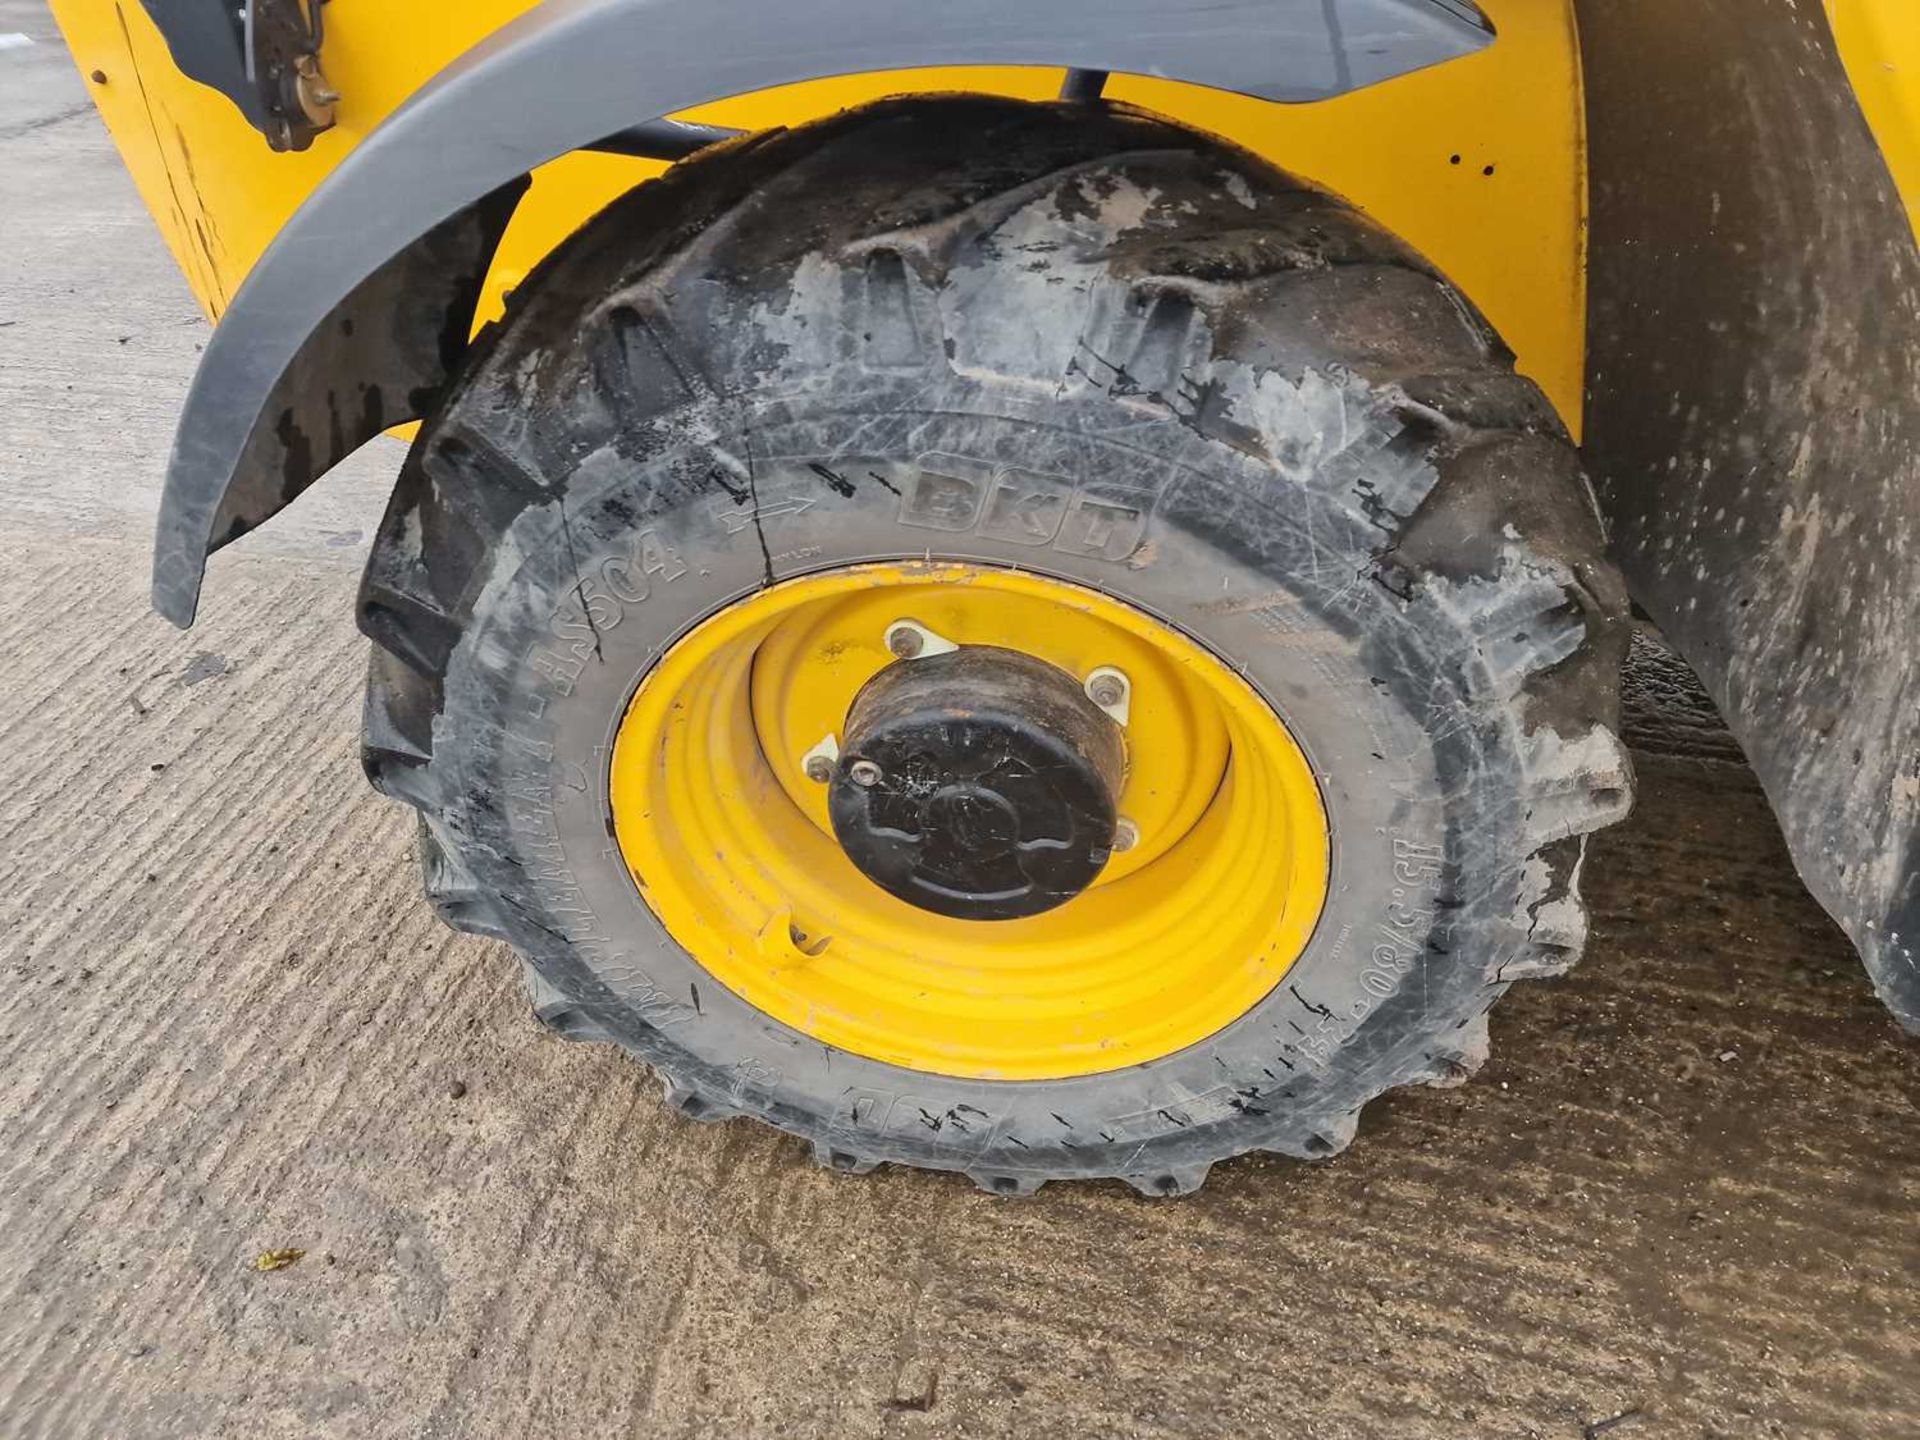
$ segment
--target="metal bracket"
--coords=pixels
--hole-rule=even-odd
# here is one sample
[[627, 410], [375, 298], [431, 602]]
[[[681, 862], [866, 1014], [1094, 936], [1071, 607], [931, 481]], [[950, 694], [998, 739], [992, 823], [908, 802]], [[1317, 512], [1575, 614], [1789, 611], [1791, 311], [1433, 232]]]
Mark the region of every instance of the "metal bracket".
[[890, 623], [885, 633], [884, 642], [888, 652], [900, 659], [920, 659], [953, 652], [959, 648], [956, 643], [941, 636], [912, 619], [903, 618]]
[[166, 41], [175, 64], [187, 77], [225, 94], [277, 152], [306, 150], [316, 136], [333, 126], [339, 97], [320, 70], [324, 0], [186, 0], [142, 0], [145, 8]]
[[677, 161], [709, 146], [746, 134], [743, 130], [705, 125], [668, 118], [661, 118], [629, 127], [581, 147], [585, 150], [651, 160]]
[[801, 769], [808, 779], [823, 784], [831, 779], [840, 755], [840, 749], [836, 733], [830, 732], [801, 758]]
[[1125, 673], [1116, 667], [1102, 666], [1093, 670], [1084, 680], [1084, 689], [1089, 699], [1124, 729], [1130, 724], [1131, 684]]

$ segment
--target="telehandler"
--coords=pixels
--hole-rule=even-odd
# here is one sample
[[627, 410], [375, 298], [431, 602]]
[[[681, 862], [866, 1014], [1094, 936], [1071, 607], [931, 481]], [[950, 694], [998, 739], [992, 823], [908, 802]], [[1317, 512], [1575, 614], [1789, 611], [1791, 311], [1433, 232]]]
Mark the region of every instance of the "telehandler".
[[820, 1164], [857, 1173], [883, 1161], [957, 1171], [1002, 1195], [1073, 1177], [1118, 1177], [1150, 1196], [1192, 1192], [1218, 1160], [1256, 1149], [1313, 1158], [1344, 1148], [1367, 1101], [1394, 1086], [1461, 1082], [1487, 1054], [1487, 1011], [1514, 982], [1566, 971], [1587, 939], [1579, 888], [1588, 836], [1627, 814], [1633, 780], [1615, 725], [1634, 606], [1698, 671], [1767, 789], [1807, 885], [1852, 938], [1895, 1016], [1920, 1028], [1920, 702], [1912, 650], [1920, 634], [1920, 13], [1909, 0], [583, 0], [51, 0], [79, 69], [190, 284], [216, 325], [183, 408], [159, 517], [152, 597], [162, 616], [191, 624], [205, 566], [375, 435], [418, 422], [360, 587], [357, 622], [371, 640], [363, 760], [375, 788], [418, 811], [426, 891], [446, 922], [515, 947], [539, 1018], [563, 1035], [616, 1042], [660, 1073], [670, 1105], [698, 1121], [751, 1115], [808, 1140]]

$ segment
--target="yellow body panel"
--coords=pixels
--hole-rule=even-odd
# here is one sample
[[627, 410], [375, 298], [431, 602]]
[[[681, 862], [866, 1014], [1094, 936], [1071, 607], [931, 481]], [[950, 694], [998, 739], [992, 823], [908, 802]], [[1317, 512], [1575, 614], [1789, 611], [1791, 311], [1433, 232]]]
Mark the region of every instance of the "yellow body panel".
[[1920, 234], [1920, 5], [1914, 0], [1825, 0], [1836, 42], [1860, 104], [1882, 150], [1916, 232]]
[[[1334, 100], [1303, 106], [1275, 105], [1161, 81], [1117, 76], [1107, 92], [1225, 136], [1353, 200], [1444, 269], [1491, 320], [1572, 426], [1578, 428], [1584, 349], [1584, 151], [1578, 60], [1570, 0], [1483, 0], [1500, 38], [1484, 52]], [[338, 125], [302, 154], [274, 154], [225, 97], [180, 75], [142, 6], [111, 0], [50, 0], [80, 70], [91, 82], [96, 101], [147, 204], [209, 316], [217, 317], [250, 266], [327, 171], [404, 99], [453, 58], [527, 8], [532, 0], [333, 0], [327, 7], [325, 69], [343, 95]], [[753, 128], [800, 121], [901, 91], [972, 89], [1041, 99], [1058, 91], [1057, 70], [914, 70], [843, 77], [720, 101], [685, 117]], [[500, 251], [482, 318], [543, 254], [609, 199], [662, 167], [649, 162], [580, 154], [543, 166]]]

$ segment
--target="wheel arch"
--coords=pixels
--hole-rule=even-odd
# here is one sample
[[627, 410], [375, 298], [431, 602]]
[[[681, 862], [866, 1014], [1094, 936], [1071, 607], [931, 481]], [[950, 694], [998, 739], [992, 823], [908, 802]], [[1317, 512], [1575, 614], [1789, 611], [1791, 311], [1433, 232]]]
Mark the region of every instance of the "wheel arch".
[[1462, 0], [1052, 0], [982, 0], [962, 13], [879, 0], [833, 0], [802, 10], [751, 0], [717, 0], [697, 11], [662, 0], [549, 0], [460, 56], [374, 130], [307, 199], [249, 273], [208, 344], [181, 415], [164, 488], [156, 538], [152, 593], [156, 610], [179, 626], [192, 623], [207, 555], [273, 516], [336, 462], [383, 429], [425, 414], [460, 362], [490, 258], [534, 167], [630, 127], [719, 98], [830, 75], [942, 65], [1041, 65], [1150, 75], [1287, 103], [1325, 98], [1480, 49], [1493, 33]]

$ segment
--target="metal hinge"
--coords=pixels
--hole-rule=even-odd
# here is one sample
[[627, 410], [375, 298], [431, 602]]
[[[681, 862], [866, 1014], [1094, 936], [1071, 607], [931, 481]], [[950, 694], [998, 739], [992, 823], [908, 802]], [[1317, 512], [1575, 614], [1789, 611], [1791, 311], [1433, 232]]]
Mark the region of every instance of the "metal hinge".
[[277, 152], [305, 150], [317, 135], [332, 127], [339, 98], [321, 70], [324, 0], [142, 0], [168, 45], [175, 64], [186, 76], [225, 94]]

